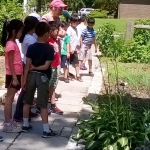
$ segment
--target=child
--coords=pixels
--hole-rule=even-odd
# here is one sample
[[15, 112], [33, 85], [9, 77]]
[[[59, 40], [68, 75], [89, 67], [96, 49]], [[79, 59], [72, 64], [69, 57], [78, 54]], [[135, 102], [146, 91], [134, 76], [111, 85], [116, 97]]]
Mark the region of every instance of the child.
[[[70, 42], [70, 37], [66, 34], [67, 35], [63, 38], [61, 38], [61, 68], [63, 68], [64, 72], [64, 82], [69, 83], [68, 75], [69, 71], [68, 66], [69, 68], [68, 59], [70, 56], [70, 44], [69, 46]], [[64, 22], [62, 22], [61, 24], [61, 28], [65, 31], [63, 32], [66, 32], [68, 27], [68, 23]]]
[[51, 109], [50, 107], [49, 112], [55, 113], [61, 115], [63, 114], [63, 111], [61, 110], [57, 107], [56, 108], [55, 95], [55, 90], [57, 85], [58, 79], [58, 68], [60, 65], [60, 47], [59, 43], [57, 39], [59, 31], [59, 26], [57, 22], [55, 21], [51, 21], [50, 23], [49, 21], [50, 27], [50, 38], [45, 42], [47, 43], [53, 46], [53, 47], [55, 51], [54, 57], [54, 61], [51, 64], [52, 74], [51, 78], [49, 82], [49, 96], [51, 104]]
[[[51, 136], [55, 136], [57, 134], [49, 128], [48, 119], [48, 115], [47, 106], [48, 102], [49, 86], [49, 80], [51, 76], [50, 65], [54, 58], [54, 52], [53, 47], [47, 44], [45, 44], [46, 39], [49, 37], [49, 33], [50, 27], [47, 23], [43, 22], [39, 22], [36, 26], [35, 28], [35, 32], [38, 37], [37, 42], [29, 46], [26, 56], [27, 57], [26, 62], [24, 74], [23, 84], [23, 88], [26, 89], [26, 93], [24, 98], [23, 117], [23, 123], [22, 132], [29, 132], [27, 131], [33, 127], [29, 124], [29, 115], [30, 107], [33, 103], [34, 96], [36, 88], [37, 88], [37, 102], [36, 104], [40, 109], [41, 116], [43, 124], [43, 132], [42, 136], [43, 138], [47, 138]], [[33, 69], [31, 65], [35, 66], [35, 69], [33, 66]]]
[[78, 33], [77, 28], [76, 28], [78, 24], [79, 18], [77, 14], [72, 14], [71, 17], [71, 26], [68, 27], [67, 32], [67, 33], [70, 37], [70, 54], [71, 52], [70, 57], [70, 63], [75, 67], [76, 75], [76, 79], [81, 82], [82, 82], [82, 80], [79, 73], [79, 67], [78, 52], [77, 47], [79, 42]]
[[[36, 24], [39, 22], [37, 18], [32, 16], [27, 16], [24, 21], [24, 27], [22, 35], [19, 41], [20, 41], [21, 45], [21, 49], [23, 54], [23, 65], [27, 64], [26, 63], [26, 57], [27, 49], [29, 46], [30, 45], [36, 42], [37, 40], [34, 35], [35, 29]], [[22, 89], [19, 95], [17, 102], [16, 109], [14, 115], [14, 120], [17, 122], [21, 122], [23, 119], [23, 99], [25, 95], [26, 91]], [[31, 112], [30, 113], [31, 115]]]
[[[81, 44], [81, 36], [84, 29], [86, 29], [87, 25], [86, 27], [87, 22], [87, 18], [86, 15], [82, 15], [80, 19], [81, 22], [80, 23], [77, 27], [78, 31], [79, 43], [79, 47]], [[80, 69], [83, 70], [87, 70], [87, 69], [85, 65], [85, 58], [80, 66]], [[81, 47], [80, 46], [80, 48], [81, 48]]]
[[6, 75], [5, 86], [7, 89], [7, 94], [5, 103], [4, 110], [5, 119], [3, 129], [4, 132], [20, 132], [21, 130], [21, 129], [12, 119], [12, 105], [14, 98], [15, 94], [21, 87], [21, 77], [23, 73], [23, 68], [21, 56], [20, 51], [16, 42], [16, 39], [18, 39], [21, 37], [23, 28], [23, 22], [17, 19], [14, 19], [10, 21], [6, 21], [4, 24], [2, 32], [2, 37], [1, 42], [3, 47], [5, 47], [5, 59]]
[[91, 47], [93, 43], [95, 47], [95, 53], [97, 53], [97, 46], [95, 36], [96, 38], [96, 33], [94, 29], [93, 28], [93, 27], [95, 23], [95, 19], [93, 18], [88, 18], [87, 21], [87, 25], [86, 29], [83, 30], [81, 37], [81, 50], [79, 56], [80, 63], [81, 65], [84, 59], [88, 59], [89, 71], [89, 75], [93, 76], [92, 67], [92, 54]]

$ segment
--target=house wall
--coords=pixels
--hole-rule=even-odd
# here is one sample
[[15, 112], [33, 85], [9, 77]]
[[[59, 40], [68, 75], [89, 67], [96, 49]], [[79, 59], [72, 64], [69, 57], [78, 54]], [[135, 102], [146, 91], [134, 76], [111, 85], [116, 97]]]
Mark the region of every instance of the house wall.
[[121, 2], [118, 7], [118, 17], [121, 18], [150, 18], [150, 0], [121, 0]]

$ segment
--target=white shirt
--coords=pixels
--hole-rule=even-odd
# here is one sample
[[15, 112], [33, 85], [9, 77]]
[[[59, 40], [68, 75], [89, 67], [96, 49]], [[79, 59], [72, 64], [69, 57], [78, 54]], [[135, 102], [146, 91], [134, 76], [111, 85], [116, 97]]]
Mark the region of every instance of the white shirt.
[[23, 61], [25, 65], [26, 63], [26, 56], [27, 50], [30, 45], [35, 43], [37, 40], [35, 37], [35, 36], [28, 34], [26, 34], [22, 43], [21, 44], [21, 48], [23, 55]]
[[78, 33], [78, 37], [79, 41], [78, 45], [80, 45], [80, 41], [81, 35], [83, 30], [86, 29], [86, 25], [82, 22], [77, 26]]
[[67, 30], [67, 33], [70, 37], [70, 43], [72, 51], [75, 51], [78, 44], [78, 40], [79, 41], [77, 28], [72, 28], [74, 27], [69, 26]]

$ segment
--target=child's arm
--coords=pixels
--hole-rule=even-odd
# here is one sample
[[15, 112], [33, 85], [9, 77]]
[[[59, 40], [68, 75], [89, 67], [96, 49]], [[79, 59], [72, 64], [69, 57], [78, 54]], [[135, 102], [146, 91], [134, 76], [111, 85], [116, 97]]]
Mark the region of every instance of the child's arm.
[[46, 61], [45, 64], [40, 66], [36, 67], [33, 65], [31, 65], [30, 70], [47, 70], [49, 68], [51, 61]]
[[9, 66], [13, 79], [12, 80], [14, 81], [12, 81], [14, 85], [18, 85], [19, 84], [15, 71], [13, 64], [14, 58], [14, 51], [12, 50], [13, 51], [9, 51], [8, 54], [8, 62]]
[[67, 46], [67, 58], [71, 57], [70, 56], [70, 43], [68, 43]]
[[27, 57], [24, 71], [23, 79], [23, 83], [22, 88], [25, 89], [26, 89], [27, 76], [30, 69], [31, 64], [31, 60], [32, 59], [28, 58]]
[[97, 49], [97, 45], [95, 37], [93, 38], [93, 42], [95, 49], [95, 53], [98, 53], [100, 51]]

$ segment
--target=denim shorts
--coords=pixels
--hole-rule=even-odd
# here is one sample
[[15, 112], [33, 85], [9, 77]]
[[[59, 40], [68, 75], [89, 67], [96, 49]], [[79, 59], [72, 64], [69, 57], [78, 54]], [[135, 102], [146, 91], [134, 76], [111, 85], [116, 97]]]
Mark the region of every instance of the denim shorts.
[[45, 74], [39, 72], [33, 71], [31, 71], [28, 75], [27, 82], [26, 95], [25, 93], [24, 102], [26, 104], [31, 105], [33, 104], [34, 96], [36, 90], [37, 88], [37, 104], [36, 102], [37, 107], [42, 108], [47, 108], [48, 101], [49, 95], [49, 80]]

